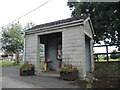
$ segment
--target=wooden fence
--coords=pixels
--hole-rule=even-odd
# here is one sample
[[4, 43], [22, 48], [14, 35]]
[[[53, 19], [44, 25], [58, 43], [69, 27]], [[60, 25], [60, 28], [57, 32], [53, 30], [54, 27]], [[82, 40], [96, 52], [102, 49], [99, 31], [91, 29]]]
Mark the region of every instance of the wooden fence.
[[107, 62], [111, 62], [109, 60], [109, 54], [120, 54], [120, 52], [113, 53], [109, 53], [108, 51], [108, 47], [111, 46], [113, 46], [120, 45], [120, 44], [114, 44], [110, 45], [104, 45], [92, 46], [95, 47], [106, 47], [106, 53], [94, 53], [94, 57], [95, 55], [94, 59], [98, 59], [98, 55], [106, 55], [106, 58]]

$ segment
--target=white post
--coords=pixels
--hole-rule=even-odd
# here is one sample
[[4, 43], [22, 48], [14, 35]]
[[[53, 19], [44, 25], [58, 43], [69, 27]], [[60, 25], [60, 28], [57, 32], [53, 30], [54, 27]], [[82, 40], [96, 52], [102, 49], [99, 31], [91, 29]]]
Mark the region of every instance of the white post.
[[26, 46], [25, 37], [25, 31], [24, 34], [24, 45], [23, 54], [23, 58], [22, 62], [24, 65], [25, 59], [25, 44]]

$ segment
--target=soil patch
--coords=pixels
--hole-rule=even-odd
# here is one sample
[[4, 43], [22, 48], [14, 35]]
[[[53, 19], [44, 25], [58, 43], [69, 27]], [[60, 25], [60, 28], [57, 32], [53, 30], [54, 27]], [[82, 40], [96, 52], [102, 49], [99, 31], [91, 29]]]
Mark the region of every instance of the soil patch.
[[105, 75], [97, 77], [98, 81], [92, 83], [92, 88], [119, 88], [119, 80], [120, 76], [116, 75]]

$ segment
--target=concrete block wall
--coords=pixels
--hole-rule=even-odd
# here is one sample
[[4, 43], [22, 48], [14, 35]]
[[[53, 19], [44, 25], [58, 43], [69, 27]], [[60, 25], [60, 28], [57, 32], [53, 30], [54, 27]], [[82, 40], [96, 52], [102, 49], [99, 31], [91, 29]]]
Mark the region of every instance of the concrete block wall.
[[[31, 63], [35, 65], [35, 67], [37, 67], [38, 63], [37, 59], [38, 61], [38, 58], [39, 54], [38, 56], [39, 52], [38, 54], [38, 47], [39, 39], [38, 41], [39, 37], [38, 36], [34, 34], [29, 34], [31, 35], [26, 35], [25, 38], [25, 43], [26, 41], [25, 48], [25, 59], [26, 61], [30, 61]], [[36, 68], [36, 69], [37, 69], [38, 68]]]
[[94, 64], [94, 59], [93, 52], [94, 54], [93, 47], [93, 37], [90, 42], [91, 46], [91, 64], [92, 72], [93, 72], [95, 67]]
[[84, 31], [83, 26], [78, 26], [74, 27], [66, 28], [67, 29], [63, 30], [62, 37], [62, 41], [63, 57], [63, 64], [66, 63], [71, 63], [75, 65], [79, 66], [79, 71], [80, 69], [79, 73], [79, 77], [82, 78], [84, 78], [86, 74], [86, 66], [85, 51], [85, 42]]
[[88, 21], [87, 21], [84, 26], [84, 32], [87, 36], [91, 38], [90, 42], [91, 50], [91, 61], [92, 71], [94, 71], [94, 63], [93, 50], [93, 35]]

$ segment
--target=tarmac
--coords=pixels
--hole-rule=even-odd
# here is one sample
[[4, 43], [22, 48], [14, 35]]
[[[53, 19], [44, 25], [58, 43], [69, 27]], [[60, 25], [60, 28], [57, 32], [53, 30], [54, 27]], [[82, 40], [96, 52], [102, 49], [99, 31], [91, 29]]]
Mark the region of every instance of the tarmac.
[[[54, 71], [48, 72], [40, 72], [39, 74], [31, 76], [20, 76], [19, 74], [19, 70], [16, 69], [16, 66], [13, 66], [9, 67], [3, 67], [2, 70], [2, 74], [0, 77], [0, 84], [2, 87], [3, 88], [80, 88], [80, 87], [70, 84], [76, 81], [67, 81], [59, 79], [60, 76], [58, 72], [52, 72]], [[1, 70], [1, 66], [0, 68]], [[2, 75], [2, 79], [1, 78]]]

